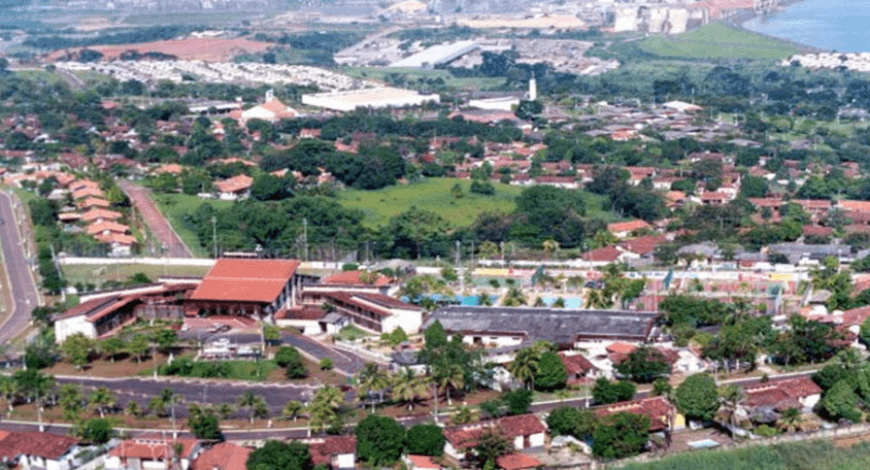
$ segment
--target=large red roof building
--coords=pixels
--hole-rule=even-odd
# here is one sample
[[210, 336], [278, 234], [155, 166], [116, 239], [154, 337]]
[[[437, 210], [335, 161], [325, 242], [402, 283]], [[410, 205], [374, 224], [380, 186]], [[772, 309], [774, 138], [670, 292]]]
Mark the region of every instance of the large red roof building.
[[185, 302], [187, 314], [196, 313], [207, 315], [240, 315], [274, 319], [274, 315], [280, 310], [290, 308], [296, 305], [301, 291], [302, 278], [296, 271], [300, 264], [299, 260], [276, 259], [244, 259], [220, 258], [207, 274], [199, 286]]

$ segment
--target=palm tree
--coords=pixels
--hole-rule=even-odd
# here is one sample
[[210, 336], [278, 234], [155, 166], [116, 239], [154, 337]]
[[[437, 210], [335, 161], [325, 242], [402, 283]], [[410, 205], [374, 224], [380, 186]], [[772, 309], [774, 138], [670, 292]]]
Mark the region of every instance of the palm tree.
[[508, 368], [512, 375], [518, 380], [520, 380], [528, 389], [529, 385], [534, 388], [534, 378], [538, 371], [538, 362], [540, 358], [540, 353], [535, 348], [527, 347], [517, 351], [515, 358]]
[[288, 401], [282, 411], [282, 414], [291, 418], [295, 422], [300, 414], [304, 411], [304, 406], [298, 401], [292, 400]]
[[393, 377], [392, 390], [392, 396], [402, 402], [407, 404], [409, 412], [413, 410], [413, 407], [418, 398], [426, 392], [427, 388], [426, 384], [422, 378], [415, 375], [413, 371], [405, 367], [401, 372]]
[[491, 296], [485, 293], [480, 293], [477, 297], [477, 304], [480, 306], [491, 306], [492, 304]]
[[104, 418], [106, 410], [113, 407], [117, 404], [117, 396], [110, 390], [104, 386], [96, 389], [89, 395], [88, 400], [91, 406], [97, 410], [101, 418]]
[[559, 247], [559, 243], [555, 240], [549, 239], [542, 242], [542, 247], [546, 254], [548, 259], [554, 252], [558, 251]]
[[[465, 382], [465, 372], [459, 364], [453, 363], [440, 363], [433, 375], [436, 385], [436, 393], [438, 388], [443, 388], [448, 402], [448, 406], [452, 405], [452, 401], [451, 397], [450, 388], [458, 389], [464, 386]], [[435, 399], [437, 400], [437, 395]]]
[[235, 409], [235, 406], [231, 403], [224, 402], [217, 405], [216, 409], [218, 413], [222, 419], [228, 419]]
[[375, 401], [371, 394], [378, 392], [383, 400], [383, 390], [389, 386], [389, 380], [386, 374], [374, 363], [367, 363], [358, 375], [359, 391], [359, 399], [363, 400], [368, 397], [371, 401], [372, 409], [373, 414], [375, 410]]
[[778, 421], [780, 428], [787, 432], [792, 432], [798, 428], [802, 420], [802, 414], [800, 408], [793, 407], [784, 410], [780, 413], [780, 417]]
[[255, 416], [261, 413], [266, 404], [264, 399], [260, 396], [255, 394], [247, 389], [237, 400], [237, 405], [241, 408], [245, 408], [249, 410], [249, 415], [250, 423], [253, 424]]
[[173, 430], [176, 426], [175, 406], [183, 401], [183, 397], [170, 388], [165, 388], [150, 400], [148, 406], [150, 410], [154, 411], [159, 415], [164, 415], [167, 407], [170, 409], [170, 417], [171, 415]]
[[14, 379], [20, 387], [23, 394], [34, 399], [37, 411], [40, 432], [44, 432], [44, 426], [42, 422], [43, 404], [43, 400], [51, 393], [56, 383], [54, 377], [45, 375], [38, 370], [32, 369], [20, 370], [14, 374]]
[[536, 297], [535, 301], [533, 305], [535, 307], [544, 307], [547, 305], [546, 304], [541, 297]]
[[0, 392], [7, 404], [9, 413], [12, 413], [14, 404], [21, 391], [19, 384], [15, 381], [13, 377], [4, 376], [0, 376]]
[[560, 297], [559, 297], [553, 302], [552, 307], [555, 308], [564, 308], [566, 307], [566, 303], [564, 298]]
[[326, 425], [334, 421], [337, 417], [337, 412], [344, 404], [345, 400], [344, 396], [338, 388], [328, 385], [318, 390], [311, 402], [309, 407], [310, 423], [311, 428], [318, 431], [322, 431]]
[[522, 306], [527, 304], [527, 300], [525, 296], [521, 290], [517, 287], [511, 287], [507, 293], [502, 301], [503, 306], [511, 307]]
[[720, 409], [725, 418], [730, 426], [730, 431], [732, 435], [737, 427], [737, 417], [742, 404], [746, 398], [744, 391], [741, 387], [734, 385], [726, 385], [720, 389], [719, 397], [720, 403]]

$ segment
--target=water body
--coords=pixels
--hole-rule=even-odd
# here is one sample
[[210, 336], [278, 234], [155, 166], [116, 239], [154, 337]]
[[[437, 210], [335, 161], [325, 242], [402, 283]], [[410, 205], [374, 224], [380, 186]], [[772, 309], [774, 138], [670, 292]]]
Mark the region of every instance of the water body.
[[827, 50], [842, 52], [870, 52], [870, 0], [806, 0], [787, 6], [784, 10], [768, 16], [755, 18], [744, 23], [746, 29]]

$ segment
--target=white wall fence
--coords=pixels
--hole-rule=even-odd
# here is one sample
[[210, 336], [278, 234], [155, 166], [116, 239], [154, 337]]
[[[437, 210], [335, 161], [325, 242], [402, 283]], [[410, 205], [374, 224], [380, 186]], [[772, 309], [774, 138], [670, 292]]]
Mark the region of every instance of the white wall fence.
[[335, 341], [334, 346], [338, 349], [353, 353], [362, 357], [365, 359], [380, 363], [387, 364], [391, 363], [391, 358], [385, 355], [368, 350], [353, 343], [342, 341]]

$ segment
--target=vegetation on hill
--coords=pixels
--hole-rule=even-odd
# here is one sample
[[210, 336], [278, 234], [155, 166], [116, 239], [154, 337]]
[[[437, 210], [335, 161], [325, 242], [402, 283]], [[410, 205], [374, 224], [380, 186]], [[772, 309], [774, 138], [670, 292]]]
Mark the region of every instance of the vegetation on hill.
[[801, 52], [799, 47], [789, 42], [719, 23], [713, 23], [682, 34], [671, 36], [655, 36], [646, 38], [638, 42], [637, 47], [642, 51], [661, 58], [680, 59], [756, 59], [761, 60], [784, 59]]

